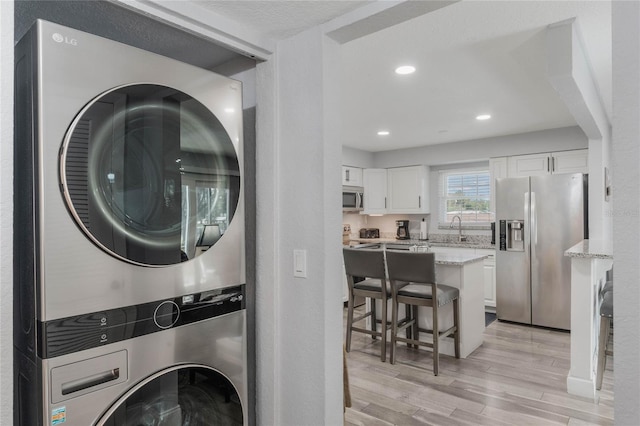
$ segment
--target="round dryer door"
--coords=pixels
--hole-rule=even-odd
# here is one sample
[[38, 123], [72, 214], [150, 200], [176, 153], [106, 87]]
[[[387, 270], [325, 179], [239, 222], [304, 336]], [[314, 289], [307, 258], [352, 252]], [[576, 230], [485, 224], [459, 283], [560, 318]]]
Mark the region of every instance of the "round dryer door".
[[164, 425], [179, 426], [243, 425], [243, 413], [240, 399], [233, 385], [223, 376], [214, 370], [202, 367], [181, 368], [159, 373], [139, 384], [114, 404], [96, 424], [98, 426], [160, 426]]
[[103, 94], [88, 104], [75, 119], [65, 138], [61, 152], [60, 171], [63, 193], [69, 210], [83, 232], [98, 246], [113, 256], [136, 264], [156, 266], [179, 263], [193, 258], [215, 244], [223, 236], [235, 213], [240, 195], [240, 168], [234, 145], [219, 119], [199, 101], [180, 91], [159, 85], [144, 84], [121, 87]]

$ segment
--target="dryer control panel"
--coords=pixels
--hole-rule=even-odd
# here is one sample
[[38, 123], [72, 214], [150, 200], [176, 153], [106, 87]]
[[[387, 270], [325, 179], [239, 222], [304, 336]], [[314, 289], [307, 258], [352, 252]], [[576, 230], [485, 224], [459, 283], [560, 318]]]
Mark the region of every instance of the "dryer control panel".
[[138, 305], [130, 306], [39, 323], [41, 340], [38, 346], [38, 357], [45, 359], [76, 352], [132, 338], [213, 318], [243, 309], [245, 309], [245, 285], [224, 288], [186, 295], [177, 298], [161, 300]]

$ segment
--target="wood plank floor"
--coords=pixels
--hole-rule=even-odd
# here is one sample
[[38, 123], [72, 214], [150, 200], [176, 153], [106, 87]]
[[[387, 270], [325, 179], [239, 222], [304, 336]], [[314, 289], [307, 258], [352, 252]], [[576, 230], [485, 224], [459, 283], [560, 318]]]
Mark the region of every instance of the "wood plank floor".
[[440, 355], [440, 375], [433, 376], [431, 352], [427, 350], [416, 351], [398, 343], [396, 365], [380, 361], [380, 342], [360, 333], [353, 333], [351, 351], [347, 356], [352, 404], [345, 412], [345, 425], [558, 425], [613, 425], [613, 360], [609, 356], [598, 403], [566, 393], [566, 377], [569, 371], [570, 347], [569, 333], [495, 321], [485, 329], [483, 345], [466, 358], [460, 360], [444, 355]]

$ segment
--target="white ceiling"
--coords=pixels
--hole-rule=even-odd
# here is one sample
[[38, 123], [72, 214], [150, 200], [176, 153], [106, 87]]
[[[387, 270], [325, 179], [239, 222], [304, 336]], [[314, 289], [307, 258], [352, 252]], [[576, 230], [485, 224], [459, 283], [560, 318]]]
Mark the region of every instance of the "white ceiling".
[[[593, 73], [607, 112], [611, 118], [611, 2], [607, 0], [569, 1], [520, 0], [502, 1], [465, 0], [344, 44], [342, 62], [344, 68], [342, 88], [343, 145], [369, 151], [381, 151], [465, 140], [471, 140], [576, 125], [575, 121], [546, 78], [545, 29], [547, 25], [575, 17]], [[369, 3], [361, 1], [307, 1], [213, 1], [199, 3], [219, 14], [248, 25], [274, 39], [287, 38], [305, 29], [325, 22]], [[397, 76], [393, 71], [400, 64], [413, 64], [418, 70], [409, 76]], [[490, 121], [476, 121], [475, 116], [484, 113], [492, 114]], [[380, 137], [375, 134], [382, 129], [390, 131], [390, 136]]]
[[291, 0], [287, 1], [275, 0], [197, 0], [192, 3], [235, 21], [251, 27], [260, 34], [275, 40], [280, 40], [288, 38], [305, 30], [324, 23], [358, 8], [372, 2], [371, 0], [335, 0], [331, 1], [321, 0]]

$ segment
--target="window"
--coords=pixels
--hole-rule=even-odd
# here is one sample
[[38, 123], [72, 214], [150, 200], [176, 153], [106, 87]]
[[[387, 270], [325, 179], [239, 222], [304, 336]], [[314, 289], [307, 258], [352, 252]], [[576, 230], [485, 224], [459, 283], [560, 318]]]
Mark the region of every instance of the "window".
[[441, 224], [449, 224], [455, 216], [459, 215], [463, 224], [487, 224], [493, 221], [494, 214], [490, 210], [490, 174], [488, 170], [449, 170], [440, 172], [440, 201], [439, 220]]

